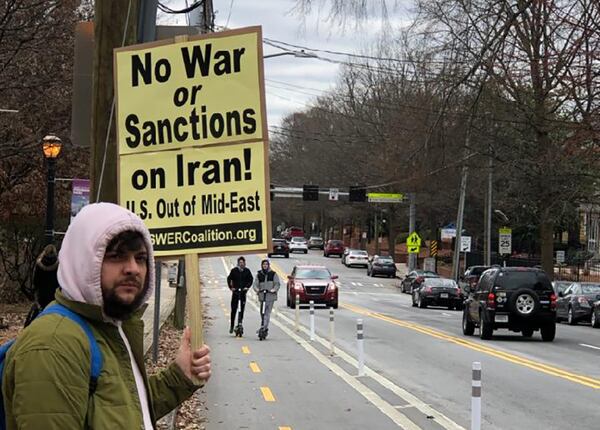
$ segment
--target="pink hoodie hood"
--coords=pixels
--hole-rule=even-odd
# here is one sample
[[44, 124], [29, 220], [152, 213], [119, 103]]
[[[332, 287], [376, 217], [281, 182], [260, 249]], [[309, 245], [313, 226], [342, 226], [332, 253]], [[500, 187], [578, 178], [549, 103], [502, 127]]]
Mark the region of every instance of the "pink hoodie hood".
[[115, 236], [125, 231], [131, 230], [140, 232], [144, 239], [148, 253], [148, 269], [146, 280], [149, 286], [142, 303], [146, 302], [153, 293], [155, 272], [155, 263], [149, 231], [138, 216], [123, 207], [110, 203], [96, 203], [85, 206], [72, 221], [65, 235], [59, 254], [58, 281], [64, 295], [70, 300], [103, 307], [103, 300], [101, 288], [101, 269], [106, 247]]

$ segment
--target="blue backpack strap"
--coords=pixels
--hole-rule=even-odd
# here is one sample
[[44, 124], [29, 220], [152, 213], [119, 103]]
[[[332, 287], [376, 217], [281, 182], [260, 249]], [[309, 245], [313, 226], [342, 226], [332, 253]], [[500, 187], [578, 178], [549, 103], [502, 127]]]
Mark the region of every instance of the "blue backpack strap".
[[90, 396], [94, 393], [96, 389], [99, 376], [103, 366], [103, 357], [97, 342], [87, 321], [78, 314], [64, 306], [56, 303], [47, 307], [44, 311], [39, 314], [38, 318], [44, 315], [51, 314], [58, 314], [68, 318], [79, 325], [88, 337], [90, 347], [91, 359]]

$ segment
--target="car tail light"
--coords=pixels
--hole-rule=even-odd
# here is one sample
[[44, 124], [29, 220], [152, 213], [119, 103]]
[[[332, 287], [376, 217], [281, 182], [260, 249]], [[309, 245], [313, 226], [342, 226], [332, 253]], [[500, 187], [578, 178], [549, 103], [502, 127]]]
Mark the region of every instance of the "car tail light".
[[554, 293], [550, 295], [550, 308], [554, 310], [556, 309], [557, 305], [557, 297]]
[[329, 282], [328, 289], [331, 291], [335, 291], [337, 289], [337, 285], [333, 282], [331, 282], [330, 284]]
[[459, 297], [462, 293], [462, 292], [460, 288], [456, 288], [456, 293]]
[[295, 282], [294, 286], [296, 290], [302, 290], [303, 288], [303, 284], [299, 282]]
[[422, 277], [417, 277], [415, 280], [415, 282], [419, 283], [423, 282], [424, 278]]
[[589, 302], [587, 298], [585, 297], [578, 297], [577, 302], [578, 300], [578, 303], [585, 306], [589, 306]]
[[488, 308], [493, 309], [495, 309], [496, 305], [495, 299], [496, 299], [495, 293], [491, 292], [488, 295], [487, 300], [487, 304]]
[[424, 290], [425, 293], [431, 293], [433, 291], [432, 288], [433, 287], [425, 287]]

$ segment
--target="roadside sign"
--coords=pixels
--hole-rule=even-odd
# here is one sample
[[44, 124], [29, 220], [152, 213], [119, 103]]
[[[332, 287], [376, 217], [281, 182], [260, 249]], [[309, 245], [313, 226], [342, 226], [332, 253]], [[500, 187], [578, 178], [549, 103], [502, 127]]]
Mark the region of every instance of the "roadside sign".
[[329, 191], [329, 200], [332, 201], [338, 201], [339, 199], [339, 189], [335, 188], [330, 188]]
[[560, 251], [556, 251], [556, 263], [559, 264], [563, 264], [565, 261], [565, 251], [563, 250], [558, 250]]
[[438, 243], [436, 240], [432, 240], [430, 243], [430, 256], [432, 257], [436, 257], [438, 254]]
[[404, 195], [400, 193], [367, 193], [368, 202], [375, 203], [400, 203], [404, 200]]
[[417, 255], [420, 251], [420, 247], [422, 242], [420, 237], [415, 231], [408, 236], [406, 244], [408, 253], [411, 254], [416, 253]]
[[444, 228], [446, 229], [441, 229], [441, 240], [450, 240], [455, 237], [456, 237], [456, 229], [452, 228]]
[[508, 228], [500, 228], [499, 231], [499, 253], [502, 255], [510, 255], [512, 252], [512, 229]]
[[423, 269], [424, 271], [428, 271], [435, 272], [436, 270], [436, 260], [437, 259], [428, 257], [429, 258], [425, 258], [423, 264]]
[[461, 236], [461, 244], [460, 251], [463, 252], [471, 252], [471, 237], [469, 236]]
[[414, 232], [410, 234], [407, 239], [407, 245], [411, 246], [415, 246], [420, 247], [422, 242], [420, 236], [415, 232]]
[[269, 244], [270, 229], [269, 166], [262, 54], [262, 34], [260, 26], [198, 36], [184, 37], [115, 49], [115, 83], [117, 112], [118, 170], [119, 203], [141, 216], [149, 229], [156, 256], [191, 254], [218, 254], [267, 251]]
[[87, 179], [73, 179], [72, 184], [71, 214], [71, 222], [81, 209], [89, 203], [90, 181]]

